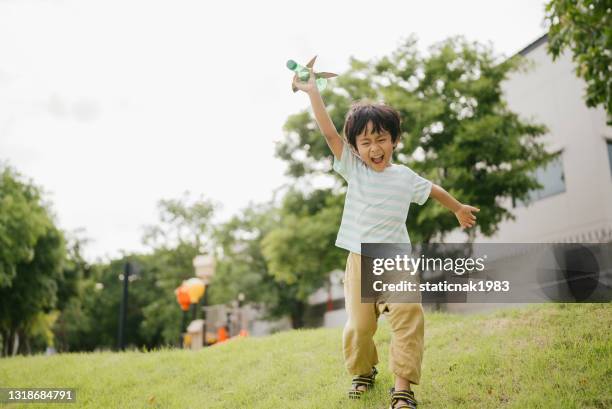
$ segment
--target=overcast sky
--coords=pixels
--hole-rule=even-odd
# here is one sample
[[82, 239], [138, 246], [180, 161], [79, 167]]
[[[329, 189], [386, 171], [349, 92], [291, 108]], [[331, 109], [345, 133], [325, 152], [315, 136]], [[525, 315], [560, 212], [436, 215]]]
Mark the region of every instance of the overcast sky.
[[363, 60], [387, 55], [409, 34], [416, 33], [421, 49], [459, 33], [471, 40], [491, 42], [498, 53], [510, 56], [543, 34], [544, 2], [539, 0], [433, 1], [311, 1], [307, 2], [199, 1], [64, 1], [0, 0], [0, 158], [44, 188], [63, 230], [82, 228], [93, 241], [86, 250], [88, 260], [117, 255], [122, 251], [141, 251], [142, 226], [157, 221], [157, 200], [180, 197], [185, 190], [209, 198], [223, 205], [215, 220], [222, 221], [254, 202], [270, 200], [273, 190], [286, 182], [284, 163], [274, 157], [275, 142], [283, 138], [282, 126], [288, 116], [308, 106], [307, 96], [290, 92], [291, 73], [284, 66], [289, 57], [304, 63], [318, 53], [317, 69], [340, 73], [347, 69], [350, 55]]

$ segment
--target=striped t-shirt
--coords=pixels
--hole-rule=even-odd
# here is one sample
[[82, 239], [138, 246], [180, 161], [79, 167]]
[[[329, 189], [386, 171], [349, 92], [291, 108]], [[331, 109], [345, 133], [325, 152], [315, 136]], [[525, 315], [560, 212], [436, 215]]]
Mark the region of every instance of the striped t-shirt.
[[410, 243], [406, 222], [410, 204], [414, 202], [420, 205], [424, 204], [431, 192], [432, 182], [420, 176], [409, 168], [403, 165], [392, 164], [381, 172], [377, 172], [368, 167], [350, 148], [348, 143], [344, 143], [341, 159], [334, 158], [333, 169], [341, 175], [348, 183], [348, 188], [345, 200], [341, 224], [335, 245], [355, 253], [361, 254], [361, 243]]

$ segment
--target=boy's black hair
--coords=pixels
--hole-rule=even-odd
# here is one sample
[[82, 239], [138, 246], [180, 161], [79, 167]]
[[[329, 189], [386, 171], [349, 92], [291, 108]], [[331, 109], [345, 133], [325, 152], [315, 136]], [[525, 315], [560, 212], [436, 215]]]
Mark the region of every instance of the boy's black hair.
[[372, 132], [377, 132], [388, 131], [394, 144], [399, 140], [401, 130], [400, 125], [401, 122], [399, 113], [394, 109], [384, 104], [367, 102], [368, 101], [361, 101], [352, 105], [346, 116], [344, 127], [344, 133], [349, 143], [357, 150], [356, 140], [357, 136], [366, 130], [367, 124], [371, 121], [373, 125]]

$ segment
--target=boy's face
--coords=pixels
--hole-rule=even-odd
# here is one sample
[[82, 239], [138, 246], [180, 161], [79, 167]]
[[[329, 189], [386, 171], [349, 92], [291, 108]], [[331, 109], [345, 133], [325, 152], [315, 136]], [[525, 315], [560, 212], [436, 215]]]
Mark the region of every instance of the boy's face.
[[391, 135], [386, 131], [384, 130], [380, 133], [372, 132], [373, 123], [369, 122], [363, 132], [356, 137], [356, 143], [359, 155], [366, 165], [378, 172], [382, 172], [386, 167], [390, 166], [390, 162], [393, 150], [397, 143], [393, 144]]

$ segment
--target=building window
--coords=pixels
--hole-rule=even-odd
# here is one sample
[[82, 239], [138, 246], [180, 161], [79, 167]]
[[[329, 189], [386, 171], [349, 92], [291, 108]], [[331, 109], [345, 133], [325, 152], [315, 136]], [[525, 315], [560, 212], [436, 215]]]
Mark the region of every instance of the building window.
[[543, 187], [537, 190], [533, 190], [529, 192], [528, 200], [525, 202], [519, 200], [515, 201], [518, 206], [523, 206], [541, 199], [565, 192], [565, 180], [562, 159], [562, 155], [559, 155], [556, 159], [552, 160], [548, 164], [537, 169], [534, 174], [536, 179]]
[[607, 147], [609, 162], [610, 170], [612, 176], [612, 141], [608, 139], [607, 143]]

